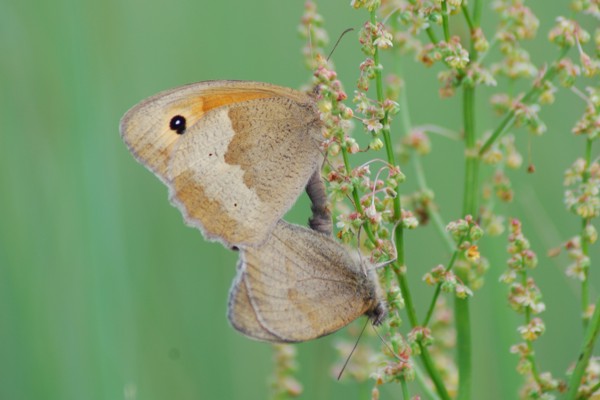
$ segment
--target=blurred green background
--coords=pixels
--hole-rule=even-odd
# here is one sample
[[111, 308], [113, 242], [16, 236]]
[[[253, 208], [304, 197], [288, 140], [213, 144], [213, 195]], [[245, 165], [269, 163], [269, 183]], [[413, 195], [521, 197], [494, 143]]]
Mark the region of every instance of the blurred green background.
[[[296, 30], [304, 6], [301, 1], [229, 2], [176, 0], [158, 1], [0, 0], [0, 335], [0, 399], [265, 399], [268, 392], [267, 379], [272, 370], [270, 345], [246, 339], [229, 327], [225, 316], [227, 295], [238, 255], [203, 239], [198, 232], [183, 225], [179, 212], [168, 204], [166, 187], [131, 158], [119, 137], [118, 122], [123, 113], [138, 101], [161, 90], [191, 82], [210, 79], [249, 79], [296, 87], [309, 80], [299, 50], [303, 43]], [[524, 220], [524, 228], [541, 260], [534, 274], [545, 296], [547, 332], [536, 346], [541, 368], [562, 377], [569, 362], [575, 359], [581, 337], [578, 284], [564, 278], [565, 256], [548, 260], [545, 251], [578, 232], [580, 222], [563, 208], [562, 173], [584, 150], [583, 140], [570, 135], [571, 126], [583, 109], [582, 101], [569, 92], [541, 114], [550, 129], [544, 137], [533, 139], [533, 156], [537, 173], [513, 172], [516, 200], [500, 210]], [[483, 242], [482, 249], [492, 262], [485, 289], [477, 293], [472, 304], [476, 399], [512, 399], [521, 381], [515, 371], [516, 357], [507, 350], [518, 338], [514, 327], [522, 321], [506, 307], [506, 288], [496, 280], [505, 267], [505, 239]], [[297, 346], [305, 399], [367, 399], [371, 383], [336, 382], [329, 371], [336, 357], [331, 345], [335, 337], [354, 337], [343, 331], [332, 336]], [[410, 58], [403, 60], [413, 124], [436, 123], [460, 130], [459, 98], [439, 100], [435, 69], [423, 69]], [[460, 218], [463, 173], [462, 144], [433, 137], [433, 154], [423, 160], [445, 220]], [[448, 254], [431, 226], [407, 234], [407, 253], [413, 290], [421, 316], [433, 291], [420, 281], [425, 271], [447, 260]], [[529, 46], [536, 64], [554, 59], [557, 53], [544, 38], [556, 15], [567, 13], [567, 2], [535, 2], [531, 5], [541, 19], [540, 38]], [[366, 15], [352, 10], [345, 1], [319, 5], [332, 37], [348, 27], [359, 27]], [[334, 57], [341, 78], [349, 89], [357, 79], [361, 54], [353, 33], [341, 43]], [[483, 100], [479, 102], [478, 129], [492, 129], [498, 121]], [[294, 222], [305, 223], [309, 206], [304, 196], [287, 217]], [[399, 387], [387, 385], [381, 398], [399, 398]], [[405, 191], [415, 187], [411, 168], [407, 165]], [[592, 270], [592, 293], [595, 297], [599, 274]], [[526, 155], [527, 136], [522, 131], [518, 142]], [[596, 245], [592, 254], [593, 266], [600, 255]], [[487, 18], [489, 32], [496, 22]]]

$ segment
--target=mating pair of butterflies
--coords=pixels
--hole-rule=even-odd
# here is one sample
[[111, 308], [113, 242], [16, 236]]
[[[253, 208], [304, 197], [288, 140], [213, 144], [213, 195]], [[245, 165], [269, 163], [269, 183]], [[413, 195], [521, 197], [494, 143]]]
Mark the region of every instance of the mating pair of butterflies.
[[[314, 95], [265, 83], [238, 81], [208, 81], [188, 85], [160, 93], [143, 101], [127, 112], [121, 121], [120, 130], [124, 141], [135, 158], [168, 186], [170, 200], [182, 213], [187, 224], [199, 229], [207, 239], [219, 241], [226, 246], [240, 251], [237, 273], [229, 295], [228, 318], [235, 329], [252, 338], [272, 342], [298, 342], [310, 340], [336, 331], [365, 313], [377, 324], [385, 317], [386, 311], [375, 272], [331, 237], [331, 217], [326, 208], [326, 194], [319, 172], [324, 158], [319, 144], [323, 139], [321, 122]], [[313, 203], [310, 229], [288, 223], [281, 219], [305, 188]]]

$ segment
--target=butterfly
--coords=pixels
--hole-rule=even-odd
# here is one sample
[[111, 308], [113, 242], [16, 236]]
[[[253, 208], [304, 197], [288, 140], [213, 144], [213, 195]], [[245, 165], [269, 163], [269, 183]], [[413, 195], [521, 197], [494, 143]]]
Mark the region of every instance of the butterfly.
[[[199, 229], [208, 240], [215, 240], [240, 251], [237, 274], [229, 295], [228, 317], [233, 327], [251, 338], [272, 342], [297, 342], [306, 341], [334, 332], [365, 313], [376, 324], [381, 323], [387, 313], [376, 274], [331, 237], [332, 224], [320, 171], [324, 158], [321, 148], [323, 126], [316, 103], [316, 95], [265, 83], [238, 81], [205, 81], [162, 92], [143, 101], [129, 110], [121, 120], [120, 129], [122, 138], [135, 158], [158, 177], [169, 188], [169, 199], [182, 213], [187, 224]], [[281, 219], [305, 188], [312, 202], [311, 229], [287, 223]]]

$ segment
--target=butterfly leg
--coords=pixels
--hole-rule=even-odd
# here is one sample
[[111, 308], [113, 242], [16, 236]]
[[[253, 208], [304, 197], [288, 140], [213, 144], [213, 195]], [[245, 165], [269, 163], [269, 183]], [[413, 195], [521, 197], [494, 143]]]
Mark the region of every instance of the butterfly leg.
[[328, 235], [332, 235], [333, 229], [331, 214], [327, 202], [327, 195], [325, 186], [321, 176], [320, 169], [316, 169], [307, 184], [306, 191], [312, 203], [311, 208], [313, 214], [309, 220], [309, 225], [311, 229]]

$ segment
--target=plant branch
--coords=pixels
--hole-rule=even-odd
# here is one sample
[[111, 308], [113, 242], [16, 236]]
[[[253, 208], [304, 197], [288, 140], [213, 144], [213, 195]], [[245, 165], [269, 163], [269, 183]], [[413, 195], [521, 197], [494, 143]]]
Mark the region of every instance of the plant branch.
[[[403, 227], [401, 222], [396, 224], [395, 233], [395, 243], [397, 251], [397, 260], [391, 265], [398, 281], [406, 308], [407, 314], [412, 327], [418, 326], [418, 322], [414, 305], [406, 276]], [[426, 368], [441, 398], [445, 400], [450, 400], [450, 397], [445, 387], [442, 379], [434, 364], [426, 347], [419, 343], [421, 350], [421, 357]], [[388, 126], [388, 115], [386, 111], [381, 122], [384, 127], [382, 130], [388, 163], [393, 166], [397, 165], [396, 163], [391, 136]], [[378, 103], [383, 104], [384, 100], [383, 87], [383, 81], [381, 71], [378, 67], [375, 73], [375, 79]], [[394, 217], [394, 221], [401, 221], [401, 200], [399, 194], [398, 188], [396, 188], [397, 195], [393, 198]], [[379, 51], [376, 46], [373, 58], [375, 65], [379, 67]], [[373, 25], [376, 25], [377, 21], [376, 11], [372, 10], [370, 16], [370, 20]]]
[[[586, 328], [588, 320], [585, 316], [587, 313], [589, 305], [589, 273], [590, 269], [589, 263], [585, 263], [583, 270], [584, 280], [583, 278], [582, 285], [581, 304], [583, 319], [583, 324]], [[585, 170], [583, 174], [582, 181], [584, 185], [588, 182], [590, 175], [590, 166], [592, 161], [591, 157], [592, 153], [592, 139], [588, 138], [586, 141], [585, 158]], [[589, 242], [587, 238], [586, 229], [590, 221], [590, 218], [582, 218], [581, 225], [582, 232], [581, 233], [581, 249], [584, 257], [589, 257]]]
[[594, 347], [595, 341], [600, 330], [600, 296], [598, 298], [595, 305], [595, 311], [586, 330], [584, 342], [580, 351], [577, 363], [569, 380], [567, 394], [565, 398], [567, 400], [573, 400], [577, 399], [577, 393]]
[[[543, 87], [543, 83], [548, 80], [552, 80], [558, 72], [558, 61], [565, 57], [570, 48], [564, 47], [558, 58], [551, 67], [548, 68], [540, 80], [535, 82], [533, 86], [523, 97], [521, 101], [523, 103], [528, 103], [537, 100], [537, 99], [541, 93]], [[508, 111], [498, 127], [494, 130], [492, 134], [482, 146], [479, 152], [479, 156], [485, 154], [498, 138], [503, 135], [506, 131], [512, 127], [516, 117], [516, 110], [514, 109]]]
[[[438, 283], [435, 290], [434, 294], [429, 307], [425, 318], [421, 326], [427, 327], [433, 314], [434, 309], [441, 290], [442, 283]], [[465, 238], [463, 237], [459, 242], [456, 249], [453, 253], [451, 259], [446, 267], [445, 272], [450, 271], [453, 267], [459, 253], [459, 249], [461, 245]]]
[[[543, 383], [540, 377], [535, 359], [534, 354], [533, 344], [531, 340], [526, 340], [526, 344], [528, 349], [528, 354], [527, 358], [529, 362], [531, 367], [531, 371], [532, 375], [540, 390], [543, 391]], [[524, 259], [521, 262], [521, 284], [524, 288], [527, 287], [527, 274]], [[526, 306], [525, 311], [525, 324], [528, 325], [531, 321], [531, 308]]]
[[470, 14], [468, 9], [465, 3], [463, 2], [461, 5], [461, 9], [467, 23], [471, 32], [473, 32], [475, 28]]
[[[452, 252], [456, 249], [455, 244], [451, 236], [446, 229], [446, 225], [443, 220], [439, 212], [436, 208], [434, 202], [427, 203], [427, 211], [431, 217], [438, 233], [443, 240], [449, 252]], [[412, 130], [412, 125], [410, 119], [410, 115], [408, 105], [408, 97], [406, 87], [405, 85], [401, 90], [398, 98], [401, 118], [404, 134], [408, 136]], [[411, 155], [411, 161], [413, 166], [418, 187], [423, 192], [429, 192], [430, 189], [426, 179], [420, 156]], [[399, 75], [402, 76], [400, 68], [396, 68], [399, 70]]]
[[[361, 216], [365, 214], [362, 206], [357, 188], [353, 184], [352, 193], [352, 198], [355, 205], [356, 210]], [[345, 146], [340, 146], [342, 153], [346, 175], [351, 176], [352, 168], [349, 161], [348, 152]], [[372, 243], [376, 243], [375, 237], [368, 223], [363, 223], [363, 227], [366, 233], [368, 238]]]
[[448, 19], [448, 9], [447, 0], [442, 0], [442, 21], [444, 36], [446, 43], [449, 43], [450, 39], [449, 24]]
[[402, 391], [403, 397], [404, 400], [410, 400], [410, 394], [409, 392], [407, 383], [405, 378], [401, 378], [400, 382], [401, 384]]
[[[478, 181], [478, 175], [479, 159], [476, 154], [475, 109], [475, 96], [474, 87], [466, 85], [463, 88], [463, 112], [465, 139], [465, 175], [463, 205], [463, 216], [470, 215], [476, 217], [477, 213]], [[472, 351], [469, 300], [465, 299], [455, 298], [454, 306], [457, 337], [457, 360], [459, 375], [458, 400], [469, 400], [472, 383]], [[468, 276], [459, 273], [459, 277], [468, 287], [469, 283]]]

